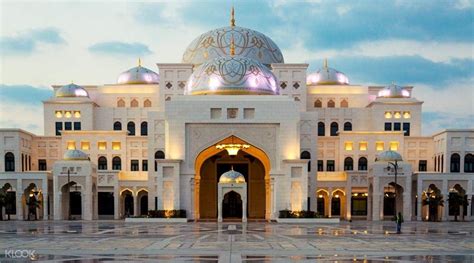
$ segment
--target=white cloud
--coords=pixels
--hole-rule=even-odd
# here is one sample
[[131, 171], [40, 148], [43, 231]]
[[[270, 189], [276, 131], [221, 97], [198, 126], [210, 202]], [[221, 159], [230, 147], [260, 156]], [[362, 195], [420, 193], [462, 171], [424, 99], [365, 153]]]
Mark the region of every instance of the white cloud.
[[350, 48], [338, 50], [334, 49], [327, 49], [316, 51], [312, 51], [306, 48], [302, 40], [295, 40], [294, 45], [283, 51], [286, 61], [297, 62], [308, 61], [326, 58], [354, 56], [374, 57], [376, 58], [394, 56], [419, 56], [431, 61], [438, 63], [440, 62], [447, 63], [454, 59], [459, 59], [474, 58], [473, 43], [445, 42], [424, 42], [411, 40], [395, 39], [391, 39], [366, 42], [362, 42]]
[[38, 135], [44, 135], [43, 108], [42, 104], [29, 105], [23, 104], [13, 103], [5, 101], [0, 104], [0, 127], [7, 128], [19, 128]]
[[473, 78], [469, 80], [460, 80], [460, 81], [451, 83], [449, 87], [434, 87], [423, 84], [414, 84], [413, 96], [420, 100], [424, 101], [423, 107], [424, 111], [433, 112], [450, 112], [456, 114], [474, 114], [474, 90], [472, 87]]

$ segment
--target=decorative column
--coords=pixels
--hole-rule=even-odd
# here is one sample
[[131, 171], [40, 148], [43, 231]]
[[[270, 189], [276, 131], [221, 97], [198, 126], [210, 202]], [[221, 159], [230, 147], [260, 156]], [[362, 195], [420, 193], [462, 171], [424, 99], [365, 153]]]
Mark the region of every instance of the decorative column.
[[43, 193], [43, 203], [42, 201], [43, 209], [43, 220], [47, 220], [49, 219], [48, 210], [49, 203], [48, 202], [48, 195], [47, 193]]
[[422, 205], [422, 194], [423, 196], [422, 180], [420, 177], [420, 175], [418, 175], [417, 182], [417, 198], [416, 203], [417, 201], [417, 209], [416, 220], [418, 221], [422, 221], [423, 208]]
[[379, 221], [381, 220], [381, 216], [380, 203], [381, 196], [379, 193], [375, 193], [373, 194], [372, 203], [372, 221]]
[[119, 190], [117, 186], [115, 186], [114, 189], [114, 194], [113, 192], [114, 198], [114, 219], [116, 220], [120, 219], [120, 204], [119, 199], [120, 201], [120, 195]]
[[[448, 221], [449, 217], [449, 202], [447, 200], [449, 196], [449, 192], [445, 191], [442, 192], [442, 193], [444, 201], [444, 205], [441, 209], [443, 210], [442, 215], [441, 221]], [[438, 206], [438, 210], [440, 207], [442, 206]]]
[[23, 194], [20, 193], [19, 194], [17, 190], [16, 197], [16, 214], [17, 220], [23, 220], [23, 211], [22, 198]]
[[194, 190], [195, 194], [194, 195], [194, 216], [195, 220], [198, 220], [200, 217], [199, 211], [200, 211], [199, 203], [200, 199], [200, 178], [195, 177], [195, 185]]
[[351, 203], [352, 195], [352, 191], [349, 187], [346, 192], [346, 220], [351, 220]]
[[332, 217], [332, 192], [330, 192], [330, 194], [328, 196], [329, 200], [328, 205], [328, 216], [329, 218]]
[[[242, 193], [243, 200], [242, 205], [242, 210], [243, 214], [242, 215], [242, 221], [243, 223], [247, 222], [247, 198], [246, 194], [244, 194], [246, 193], [246, 189], [244, 187], [244, 189], [245, 193], [244, 193]], [[222, 204], [222, 202], [218, 202], [221, 204]]]
[[138, 197], [137, 193], [133, 194], [132, 192], [133, 200], [133, 212], [134, 216], [138, 216]]
[[189, 214], [190, 218], [195, 220], [195, 211], [194, 202], [195, 196], [194, 198], [195, 190], [195, 183], [194, 176], [190, 179], [189, 184], [190, 182], [190, 191], [191, 193], [190, 197]]

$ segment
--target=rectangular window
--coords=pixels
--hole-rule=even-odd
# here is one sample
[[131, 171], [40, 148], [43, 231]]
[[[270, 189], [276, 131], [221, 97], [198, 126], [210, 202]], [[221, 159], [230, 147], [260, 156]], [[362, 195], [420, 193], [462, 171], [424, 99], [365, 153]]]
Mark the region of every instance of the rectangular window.
[[368, 147], [368, 143], [366, 142], [359, 142], [359, 150], [362, 151], [366, 151]]
[[384, 142], [376, 142], [376, 151], [383, 151], [384, 149]]
[[112, 149], [115, 150], [120, 150], [121, 148], [121, 142], [112, 142]]
[[139, 161], [137, 160], [131, 160], [131, 171], [139, 171]]
[[148, 171], [148, 161], [146, 160], [142, 160], [142, 171]]
[[392, 129], [392, 123], [388, 122], [386, 122], [384, 126], [384, 130], [387, 131], [391, 131]]
[[318, 160], [317, 163], [317, 167], [318, 165], [317, 170], [320, 171], [324, 171], [324, 161], [322, 160]]
[[390, 150], [393, 151], [398, 151], [399, 145], [399, 143], [397, 142], [390, 142]]
[[72, 130], [72, 122], [65, 122], [64, 124], [65, 126], [64, 125], [65, 130]]
[[394, 131], [401, 131], [401, 123], [397, 122], [395, 123], [394, 124]]
[[327, 164], [326, 171], [335, 171], [335, 161], [333, 160], [327, 160]]
[[107, 149], [106, 142], [105, 142], [101, 141], [103, 142], [98, 142], [98, 149], [101, 150], [106, 150]]
[[74, 122], [74, 130], [81, 130], [81, 122]]
[[55, 125], [56, 134], [57, 136], [61, 135], [61, 130], [63, 129], [62, 126], [63, 128], [62, 122], [56, 122]]
[[76, 141], [68, 141], [67, 145], [67, 149], [70, 150], [74, 150], [76, 149], [75, 142]]
[[346, 151], [352, 151], [353, 149], [353, 142], [345, 142], [345, 146], [344, 147]]
[[419, 160], [419, 166], [418, 171], [422, 172], [423, 171], [427, 171], [427, 160]]
[[403, 126], [404, 136], [410, 136], [410, 123], [403, 123]]
[[86, 141], [81, 141], [81, 149], [84, 150], [90, 150], [90, 142]]
[[39, 159], [38, 162], [38, 170], [41, 171], [46, 171], [47, 169], [47, 161], [44, 159]]

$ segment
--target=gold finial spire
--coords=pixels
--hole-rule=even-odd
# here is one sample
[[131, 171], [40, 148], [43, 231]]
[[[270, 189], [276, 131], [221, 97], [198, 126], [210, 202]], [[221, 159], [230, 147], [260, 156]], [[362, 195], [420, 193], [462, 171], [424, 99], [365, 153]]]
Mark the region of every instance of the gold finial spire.
[[141, 67], [141, 58], [138, 58], [138, 66]]
[[233, 33], [231, 37], [230, 50], [230, 55], [233, 56], [235, 55], [235, 46], [234, 37]]
[[324, 60], [323, 66], [325, 67], [323, 68], [328, 68], [328, 61], [326, 57]]
[[234, 6], [232, 6], [231, 11], [231, 16], [230, 23], [231, 27], [234, 27], [235, 25], [235, 17], [234, 10]]

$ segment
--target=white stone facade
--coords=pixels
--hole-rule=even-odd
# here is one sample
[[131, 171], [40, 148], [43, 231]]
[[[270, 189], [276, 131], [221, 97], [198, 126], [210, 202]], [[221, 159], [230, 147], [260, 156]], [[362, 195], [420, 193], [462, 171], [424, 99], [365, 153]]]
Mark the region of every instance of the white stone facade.
[[[261, 176], [249, 175], [248, 194], [249, 213], [255, 211], [257, 219], [275, 220], [281, 210], [314, 210], [324, 216], [351, 219], [381, 220], [389, 218], [392, 205], [403, 213], [406, 220], [427, 220], [427, 212], [421, 198], [432, 184], [439, 188], [446, 200], [456, 185], [462, 188], [470, 200], [474, 192], [474, 129], [459, 130], [448, 129], [431, 136], [422, 136], [422, 102], [411, 96], [413, 87], [395, 87], [404, 92], [401, 96], [382, 96], [384, 87], [330, 83], [315, 83], [307, 80], [307, 64], [274, 63], [270, 67], [277, 80], [280, 95], [184, 95], [188, 80], [195, 69], [192, 64], [180, 63], [167, 64], [158, 63], [159, 83], [133, 83], [84, 86], [88, 97], [54, 97], [44, 102], [44, 135], [37, 135], [18, 129], [0, 129], [0, 187], [8, 183], [15, 194], [15, 209], [9, 208], [13, 218], [26, 219], [26, 197], [32, 193], [41, 195], [39, 218], [61, 220], [70, 216], [69, 198], [62, 197], [69, 191], [80, 192], [81, 218], [87, 220], [143, 215], [149, 210], [186, 210], [188, 220], [203, 219], [205, 203], [203, 164], [218, 153], [214, 151], [216, 144], [235, 139], [251, 146], [239, 158], [245, 162], [250, 173], [252, 163], [256, 158], [263, 168]], [[395, 150], [403, 156], [398, 173], [397, 190], [393, 197], [393, 171], [388, 171], [386, 163], [376, 162], [377, 154], [387, 150]], [[77, 149], [86, 153], [91, 161], [61, 160], [67, 149]], [[76, 169], [70, 179], [75, 185], [64, 182], [67, 166]], [[261, 204], [252, 206], [252, 195], [264, 196]], [[439, 219], [451, 219], [446, 204]], [[223, 156], [220, 166], [226, 167], [233, 158]], [[473, 212], [469, 204], [465, 218], [469, 219]], [[65, 185], [74, 190], [64, 191]], [[61, 86], [53, 85], [55, 92]], [[252, 182], [259, 186], [253, 190]]]

